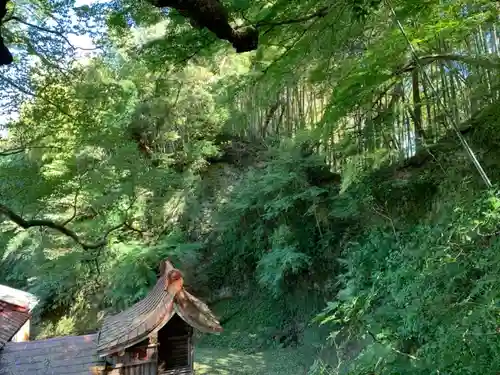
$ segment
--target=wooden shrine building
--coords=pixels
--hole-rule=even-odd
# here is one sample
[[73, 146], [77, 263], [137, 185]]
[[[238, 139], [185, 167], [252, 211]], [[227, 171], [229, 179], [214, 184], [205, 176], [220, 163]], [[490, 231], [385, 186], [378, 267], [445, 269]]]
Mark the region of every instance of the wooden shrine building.
[[67, 375], [192, 375], [194, 359], [193, 350], [193, 328], [208, 333], [217, 333], [222, 331], [222, 327], [206, 305], [184, 289], [182, 274], [167, 260], [161, 263], [162, 272], [155, 286], [145, 298], [123, 312], [106, 318], [98, 334], [33, 341], [28, 343], [7, 343], [4, 350], [0, 350], [0, 374], [25, 375], [46, 375], [50, 374]]

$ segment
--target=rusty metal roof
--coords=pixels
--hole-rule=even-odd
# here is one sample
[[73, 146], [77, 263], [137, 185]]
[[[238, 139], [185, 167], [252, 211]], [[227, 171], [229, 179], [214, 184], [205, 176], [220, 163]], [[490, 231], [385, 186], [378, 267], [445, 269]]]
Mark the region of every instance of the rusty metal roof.
[[4, 301], [0, 301], [0, 351], [8, 341], [12, 339], [15, 335], [28, 320], [30, 316], [28, 309], [14, 305]]
[[163, 264], [163, 271], [155, 286], [147, 296], [127, 310], [105, 319], [98, 340], [98, 353], [101, 357], [121, 351], [144, 340], [152, 333], [162, 328], [176, 312], [184, 320], [193, 327], [206, 332], [217, 333], [223, 330], [219, 323], [205, 304], [184, 290], [182, 275], [167, 259]]
[[28, 342], [8, 342], [0, 353], [0, 375], [90, 375], [92, 367], [101, 364], [96, 354], [96, 348], [97, 334], [81, 336], [68, 336]]
[[11, 304], [27, 308], [31, 312], [38, 303], [39, 302], [36, 296], [30, 293], [4, 285], [0, 284], [0, 301], [7, 302]]
[[30, 312], [38, 302], [37, 298], [32, 294], [0, 284], [0, 350], [2, 349], [6, 342], [8, 342], [21, 328], [31, 316]]

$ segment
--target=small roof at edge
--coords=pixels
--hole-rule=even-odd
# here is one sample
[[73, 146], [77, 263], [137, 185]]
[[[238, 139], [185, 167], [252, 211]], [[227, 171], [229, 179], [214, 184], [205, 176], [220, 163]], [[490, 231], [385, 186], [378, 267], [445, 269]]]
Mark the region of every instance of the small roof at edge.
[[28, 342], [10, 342], [5, 345], [4, 349], [0, 351], [0, 375], [91, 375], [93, 366], [102, 365], [96, 353], [96, 334], [80, 336], [68, 336]]
[[0, 284], [0, 300], [14, 305], [27, 308], [31, 312], [36, 305], [37, 305], [39, 301], [37, 297], [30, 293], [17, 289], [9, 287], [5, 285]]
[[0, 352], [4, 345], [16, 335], [16, 334], [29, 319], [30, 318], [30, 314], [26, 308], [20, 307], [0, 300]]

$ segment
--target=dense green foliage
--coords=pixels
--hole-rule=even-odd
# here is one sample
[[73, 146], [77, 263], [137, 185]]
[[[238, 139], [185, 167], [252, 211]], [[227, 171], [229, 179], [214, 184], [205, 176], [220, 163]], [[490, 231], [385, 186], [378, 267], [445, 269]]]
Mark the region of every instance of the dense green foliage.
[[[227, 332], [217, 337], [199, 337], [203, 352], [249, 354], [253, 365], [229, 361], [220, 373], [229, 373], [232, 365], [249, 375], [266, 367], [275, 373], [350, 374], [495, 374], [500, 368], [500, 244], [498, 240], [500, 157], [497, 146], [500, 140], [500, 51], [498, 2], [487, 1], [324, 1], [224, 1], [236, 24], [259, 27], [259, 49], [240, 55], [206, 30], [193, 29], [182, 16], [131, 1], [95, 3], [76, 7], [67, 2], [16, 1], [13, 15], [39, 28], [9, 21], [3, 28], [6, 41], [18, 47], [19, 62], [0, 71], [1, 100], [7, 132], [0, 140], [0, 282], [34, 292], [42, 301], [37, 311], [36, 336], [41, 337], [89, 332], [98, 328], [104, 313], [121, 310], [142, 298], [156, 280], [158, 262], [168, 256], [185, 272], [189, 289], [211, 302]], [[65, 39], [68, 32], [89, 33], [99, 48], [91, 55], [72, 54]], [[486, 187], [465, 150], [468, 144], [494, 186]], [[257, 364], [261, 350], [268, 359], [280, 351], [273, 366]], [[211, 365], [201, 357], [200, 367]], [[459, 142], [454, 126], [464, 138]]]

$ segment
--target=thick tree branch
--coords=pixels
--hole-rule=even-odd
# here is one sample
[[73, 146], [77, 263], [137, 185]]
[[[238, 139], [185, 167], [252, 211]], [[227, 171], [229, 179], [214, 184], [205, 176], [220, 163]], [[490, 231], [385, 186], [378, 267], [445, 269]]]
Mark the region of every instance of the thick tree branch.
[[229, 23], [229, 18], [226, 9], [219, 0], [146, 0], [154, 6], [161, 8], [167, 7], [175, 9], [182, 15], [190, 19], [191, 25], [200, 28], [205, 27], [216, 35], [219, 39], [229, 41], [236, 50], [236, 52], [241, 53], [255, 50], [258, 46], [258, 31], [252, 27], [246, 28], [243, 30], [235, 30]]
[[3, 38], [1, 34], [1, 31], [3, 24], [4, 19], [7, 13], [7, 4], [9, 0], [0, 0], [0, 66], [4, 65], [8, 65], [12, 63], [13, 61], [13, 57], [12, 55], [6, 46], [4, 42]]
[[[0, 215], [4, 215], [10, 220], [19, 226], [25, 229], [36, 227], [43, 227], [50, 228], [59, 232], [72, 239], [85, 250], [100, 249], [106, 245], [108, 236], [114, 231], [127, 226], [128, 219], [126, 214], [125, 219], [120, 223], [108, 229], [101, 238], [101, 239], [93, 243], [88, 243], [84, 241], [72, 230], [63, 225], [50, 220], [38, 219], [26, 220], [5, 205], [0, 202]], [[127, 209], [127, 213], [136, 200], [134, 198]]]
[[[157, 7], [168, 7], [176, 9], [184, 16], [191, 20], [192, 25], [200, 28], [205, 27], [211, 31], [220, 39], [227, 40], [232, 43], [237, 52], [248, 52], [256, 49], [258, 45], [258, 28], [263, 27], [267, 28], [266, 32], [270, 32], [273, 28], [284, 25], [306, 22], [316, 18], [325, 17], [329, 11], [329, 7], [324, 7], [313, 13], [303, 17], [292, 19], [282, 20], [274, 22], [268, 21], [261, 21], [250, 27], [237, 27], [233, 28], [229, 23], [227, 12], [219, 0], [147, 0], [153, 5]], [[59, 31], [30, 23], [16, 16], [12, 16], [6, 19], [7, 7], [8, 0], [0, 0], [0, 28], [3, 23], [13, 20], [35, 29], [41, 32], [50, 33], [62, 38], [73, 50], [77, 49], [86, 50], [94, 50], [97, 48], [85, 48], [75, 47], [63, 33]], [[13, 59], [0, 34], [0, 65], [8, 65], [12, 63]]]
[[13, 57], [11, 53], [5, 44], [4, 40], [1, 33], [1, 29], [4, 24], [8, 22], [13, 20], [42, 32], [49, 33], [57, 36], [61, 38], [74, 50], [84, 50], [88, 51], [97, 50], [97, 47], [91, 48], [78, 47], [73, 45], [63, 32], [34, 24], [28, 22], [16, 16], [12, 16], [6, 17], [7, 13], [7, 5], [10, 0], [0, 0], [0, 66], [5, 65], [10, 65], [13, 61]]

